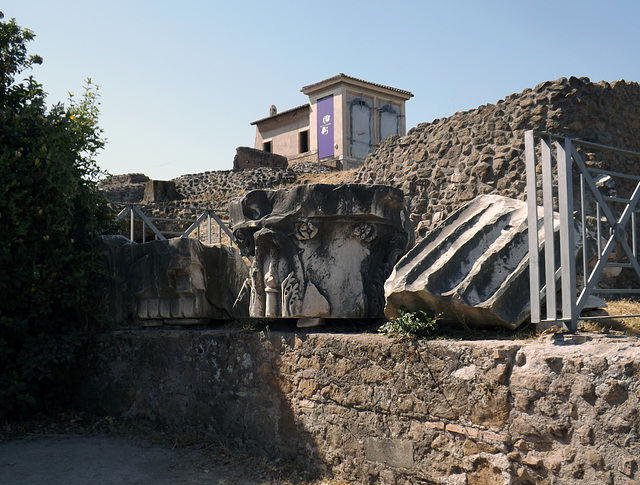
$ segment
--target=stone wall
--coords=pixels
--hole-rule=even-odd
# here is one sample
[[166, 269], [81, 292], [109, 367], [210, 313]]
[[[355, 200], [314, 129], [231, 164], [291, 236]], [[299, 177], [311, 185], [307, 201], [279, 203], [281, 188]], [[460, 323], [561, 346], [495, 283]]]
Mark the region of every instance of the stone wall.
[[[170, 205], [177, 207], [187, 208], [212, 209], [221, 214], [227, 214], [228, 204], [231, 199], [251, 190], [258, 189], [275, 189], [295, 185], [300, 175], [309, 173], [320, 174], [331, 173], [333, 169], [317, 163], [299, 162], [284, 168], [272, 168], [266, 167], [241, 170], [209, 171], [193, 174], [186, 174], [172, 180], [175, 184], [177, 195]], [[142, 174], [125, 174], [111, 177], [100, 183], [99, 188], [116, 206], [133, 203], [140, 205], [143, 199], [146, 182], [150, 179]], [[132, 178], [137, 182], [131, 181], [131, 175], [139, 175], [147, 179], [138, 183], [139, 177]], [[170, 213], [170, 208], [163, 208], [158, 205], [164, 215]], [[147, 211], [155, 208], [147, 205]]]
[[110, 200], [125, 204], [140, 202], [143, 198], [146, 186], [149, 179], [146, 175], [138, 173], [131, 173], [111, 176], [102, 181], [99, 185], [99, 190], [105, 194]]
[[158, 203], [169, 202], [177, 199], [178, 195], [176, 189], [175, 182], [171, 181], [150, 180], [146, 183], [143, 198], [143, 203]]
[[314, 474], [362, 483], [399, 484], [508, 484], [637, 483], [640, 451], [640, 356], [638, 340], [592, 335], [550, 336], [528, 341], [397, 341], [371, 334], [314, 334], [270, 332], [268, 327], [260, 333], [222, 330], [120, 331], [96, 335], [80, 368], [86, 372], [78, 400], [85, 408], [102, 413], [148, 418], [262, 452], [272, 459], [292, 462]]
[[[482, 194], [494, 193], [523, 200], [525, 196], [524, 131], [533, 129], [640, 152], [640, 85], [634, 82], [617, 81], [592, 83], [586, 78], [570, 77], [544, 82], [532, 89], [507, 96], [501, 101], [413, 127], [405, 137], [391, 137], [379, 144], [361, 167], [351, 172], [344, 182], [392, 185], [404, 191], [411, 216], [421, 235], [464, 203]], [[300, 173], [330, 171], [327, 167], [314, 163], [295, 163], [286, 168], [258, 168], [236, 171], [219, 171], [184, 175], [175, 179], [178, 194], [185, 205], [205, 206], [225, 213], [229, 199], [255, 188], [278, 188], [295, 184]], [[636, 173], [640, 159], [614, 158], [604, 160], [603, 168]], [[122, 184], [111, 184], [102, 188], [113, 200], [133, 202], [134, 189], [126, 198]]]
[[[362, 167], [355, 172], [351, 182], [386, 184], [400, 188], [405, 192], [414, 224], [422, 223], [424, 230], [445, 217], [463, 203], [481, 194], [493, 193], [524, 200], [525, 194], [524, 131], [532, 129], [640, 152], [640, 85], [634, 82], [617, 81], [592, 83], [588, 78], [571, 78], [542, 83], [532, 89], [508, 96], [494, 104], [489, 104], [428, 123], [421, 123], [402, 138], [393, 137], [378, 145]], [[638, 173], [640, 159], [630, 160], [615, 159], [605, 160], [603, 168], [630, 173]]]

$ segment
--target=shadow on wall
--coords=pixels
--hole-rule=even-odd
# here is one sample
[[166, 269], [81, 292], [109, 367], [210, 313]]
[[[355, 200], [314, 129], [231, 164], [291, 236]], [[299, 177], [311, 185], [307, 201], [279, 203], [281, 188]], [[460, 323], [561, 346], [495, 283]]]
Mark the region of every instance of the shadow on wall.
[[247, 449], [273, 459], [279, 459], [308, 472], [310, 478], [323, 475], [327, 468], [319, 457], [317, 439], [297, 421], [288, 396], [294, 387], [292, 366], [282, 361], [283, 346], [291, 345], [283, 338], [264, 331], [260, 337], [243, 333], [201, 329], [197, 330], [147, 331], [141, 330], [106, 333], [96, 336], [94, 341], [88, 343], [79, 369], [85, 370], [79, 377], [78, 403], [81, 408], [99, 415], [115, 415], [156, 421], [180, 431], [192, 431], [241, 449]]
[[578, 483], [625, 483], [638, 476], [638, 442], [628, 437], [638, 435], [640, 388], [638, 381], [639, 360], [636, 340], [618, 337], [555, 335], [532, 341], [395, 341], [380, 335], [350, 335], [259, 331], [245, 332], [234, 330], [124, 330], [99, 334], [87, 345], [78, 405], [95, 412], [148, 419], [232, 445], [229, 449], [248, 449], [308, 472], [307, 481], [325, 474], [352, 483]]

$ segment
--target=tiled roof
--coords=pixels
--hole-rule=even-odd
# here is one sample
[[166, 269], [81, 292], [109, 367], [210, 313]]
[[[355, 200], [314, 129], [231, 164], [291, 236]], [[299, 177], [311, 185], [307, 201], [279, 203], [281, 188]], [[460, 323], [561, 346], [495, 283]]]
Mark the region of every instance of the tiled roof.
[[351, 80], [363, 83], [382, 88], [400, 93], [410, 97], [414, 96], [411, 92], [404, 90], [371, 82], [350, 76], [343, 73], [312, 84], [305, 86], [300, 90], [303, 92], [318, 85], [332, 81], [339, 81], [340, 79], [344, 79]]

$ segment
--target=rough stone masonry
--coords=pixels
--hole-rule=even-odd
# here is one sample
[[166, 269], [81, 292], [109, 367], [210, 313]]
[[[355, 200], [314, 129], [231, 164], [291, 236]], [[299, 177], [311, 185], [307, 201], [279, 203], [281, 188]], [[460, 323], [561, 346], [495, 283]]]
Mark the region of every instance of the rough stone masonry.
[[[587, 78], [570, 77], [541, 83], [534, 88], [510, 95], [501, 100], [413, 127], [405, 137], [392, 137], [380, 143], [367, 158], [363, 166], [352, 172], [344, 182], [389, 185], [404, 190], [409, 211], [420, 236], [463, 204], [479, 195], [491, 193], [524, 200], [525, 175], [524, 160], [524, 132], [530, 129], [542, 131], [640, 152], [640, 84], [623, 80], [612, 82], [592, 82]], [[204, 207], [226, 212], [226, 206], [232, 198], [248, 190], [278, 188], [295, 184], [300, 174], [307, 172], [327, 172], [329, 168], [316, 164], [295, 164], [286, 168], [256, 168], [248, 170], [218, 171], [184, 175], [174, 179], [181, 200], [172, 205]], [[143, 187], [130, 191], [130, 198], [122, 187], [126, 181], [115, 176], [101, 187], [117, 201], [124, 198], [131, 203], [137, 194], [142, 195]], [[613, 159], [603, 161], [602, 168], [631, 173], [639, 172], [638, 159]]]
[[274, 459], [283, 459], [315, 474], [361, 483], [400, 484], [631, 484], [640, 479], [640, 345], [637, 339], [591, 335], [556, 335], [528, 341], [398, 341], [375, 335], [250, 332], [207, 329], [159, 331], [125, 330], [97, 335], [81, 368], [85, 374], [79, 398], [84, 407], [100, 413], [147, 418], [245, 445]]
[[[393, 137], [379, 144], [366, 160], [364, 165], [354, 173], [352, 182], [385, 184], [401, 188], [405, 193], [412, 219], [422, 234], [463, 204], [479, 195], [492, 193], [524, 200], [525, 192], [524, 131], [537, 130], [640, 152], [640, 87], [639, 83], [622, 81], [591, 83], [588, 78], [571, 77], [541, 83], [534, 88], [510, 95], [494, 104], [489, 104], [428, 123], [421, 123], [402, 138]], [[636, 173], [640, 170], [638, 158], [622, 160], [614, 158], [604, 161], [602, 168], [629, 173]]]

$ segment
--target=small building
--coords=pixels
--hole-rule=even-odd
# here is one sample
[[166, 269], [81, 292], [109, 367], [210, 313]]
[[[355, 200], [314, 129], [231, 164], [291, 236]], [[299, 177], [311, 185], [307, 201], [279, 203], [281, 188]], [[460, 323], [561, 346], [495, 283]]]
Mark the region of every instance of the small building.
[[251, 123], [256, 126], [255, 148], [287, 157], [288, 163], [307, 161], [326, 164], [341, 169], [355, 168], [363, 163], [366, 157], [379, 142], [392, 135], [403, 136], [406, 132], [405, 102], [413, 96], [411, 92], [358, 79], [341, 73], [335, 76], [302, 88], [301, 92], [309, 97], [309, 103], [278, 113], [275, 106], [271, 106], [269, 116]]

